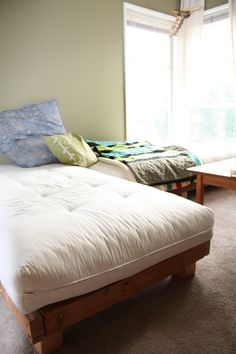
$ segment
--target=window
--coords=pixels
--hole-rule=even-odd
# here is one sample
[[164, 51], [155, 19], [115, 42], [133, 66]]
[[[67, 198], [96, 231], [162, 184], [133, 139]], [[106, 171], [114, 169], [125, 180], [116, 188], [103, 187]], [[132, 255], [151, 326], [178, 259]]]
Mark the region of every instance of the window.
[[199, 88], [198, 107], [193, 107], [190, 113], [192, 119], [190, 122], [191, 126], [189, 130], [191, 140], [197, 143], [205, 140], [215, 142], [226, 142], [235, 141], [236, 133], [236, 119], [234, 83], [233, 60], [230, 36], [230, 27], [229, 18], [227, 14], [223, 17], [209, 16], [205, 15], [205, 23], [203, 27], [202, 42], [202, 49], [201, 47], [203, 61], [201, 67], [202, 84]]
[[175, 57], [177, 57], [177, 39], [169, 36], [169, 29], [173, 20], [172, 17], [131, 5], [125, 4], [125, 59], [126, 81], [126, 130], [128, 140], [147, 140], [159, 144], [180, 143], [225, 142], [235, 141], [236, 135], [236, 102], [234, 88], [233, 60], [231, 47], [228, 11], [226, 5], [205, 12], [202, 39], [202, 45], [199, 49], [203, 60], [196, 69], [199, 73], [199, 83], [197, 87], [192, 87], [198, 99], [188, 109], [188, 114], [183, 117], [175, 110], [176, 79], [177, 69]]
[[171, 22], [173, 19], [169, 16], [126, 4], [125, 11], [126, 16], [125, 37], [126, 97], [126, 131], [128, 140], [141, 140], [158, 141], [160, 144], [168, 142], [170, 131], [170, 127], [169, 123], [171, 114], [171, 94], [170, 85], [172, 76], [171, 72], [172, 68], [172, 40], [168, 35]]

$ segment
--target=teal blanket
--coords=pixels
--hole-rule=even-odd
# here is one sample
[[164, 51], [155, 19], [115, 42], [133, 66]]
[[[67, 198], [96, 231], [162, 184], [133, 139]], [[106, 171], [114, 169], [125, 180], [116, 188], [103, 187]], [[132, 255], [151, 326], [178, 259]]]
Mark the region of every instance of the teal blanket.
[[201, 164], [201, 162], [196, 155], [183, 147], [174, 145], [172, 146], [160, 147], [144, 142], [133, 142], [111, 141], [99, 141], [87, 140], [87, 142], [98, 156], [117, 160], [126, 164], [132, 171], [137, 181], [141, 183], [154, 186], [158, 184], [167, 183], [192, 176], [194, 174], [186, 170], [190, 167]]

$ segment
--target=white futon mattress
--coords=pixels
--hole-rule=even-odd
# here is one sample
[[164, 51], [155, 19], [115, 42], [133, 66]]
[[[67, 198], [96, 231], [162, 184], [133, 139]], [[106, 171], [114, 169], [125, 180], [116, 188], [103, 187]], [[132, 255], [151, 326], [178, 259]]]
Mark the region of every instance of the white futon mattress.
[[24, 313], [29, 313], [45, 305], [83, 294], [132, 275], [150, 266], [208, 240], [212, 237], [213, 214], [210, 209], [180, 197], [139, 184], [106, 175], [80, 167], [54, 164], [40, 167], [24, 169], [10, 165], [0, 166], [0, 280], [14, 303]]

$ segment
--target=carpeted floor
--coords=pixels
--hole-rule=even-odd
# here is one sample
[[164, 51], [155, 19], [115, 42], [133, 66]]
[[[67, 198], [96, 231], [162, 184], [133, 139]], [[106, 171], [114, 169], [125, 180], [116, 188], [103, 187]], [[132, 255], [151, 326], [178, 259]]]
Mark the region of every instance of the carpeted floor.
[[[64, 347], [57, 354], [158, 354], [172, 353], [177, 354], [223, 354], [236, 353], [236, 191], [216, 189], [209, 189], [206, 194], [205, 204], [215, 210], [216, 220], [214, 237], [212, 241], [211, 254], [198, 262], [196, 276], [189, 281], [169, 277], [141, 294], [95, 316], [67, 330], [64, 335]], [[15, 319], [0, 301], [0, 354], [30, 354], [34, 353]]]

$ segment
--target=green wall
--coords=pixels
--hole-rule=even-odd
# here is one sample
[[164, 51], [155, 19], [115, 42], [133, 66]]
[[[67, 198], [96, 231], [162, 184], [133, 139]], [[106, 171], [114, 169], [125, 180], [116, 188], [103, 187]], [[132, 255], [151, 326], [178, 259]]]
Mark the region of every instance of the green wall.
[[[125, 135], [124, 80], [123, 49], [123, 0], [0, 0], [0, 41], [1, 45], [0, 64], [0, 110], [16, 107], [51, 98], [57, 98], [66, 128], [80, 133], [88, 138], [107, 139], [123, 139]], [[179, 0], [130, 0], [129, 2], [168, 13], [172, 10], [179, 7]], [[215, 0], [218, 6], [223, 1]], [[208, 0], [212, 7], [213, 0]]]
[[[124, 95], [123, 64], [123, 0], [0, 0], [0, 41], [1, 45], [0, 66], [0, 110], [19, 106], [50, 98], [57, 98], [66, 128], [80, 133], [87, 137], [105, 139], [124, 139]], [[177, 0], [165, 1], [145, 0], [131, 2], [167, 12], [179, 5]]]

